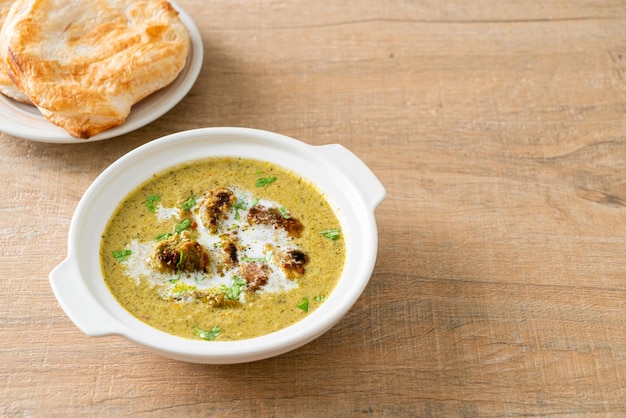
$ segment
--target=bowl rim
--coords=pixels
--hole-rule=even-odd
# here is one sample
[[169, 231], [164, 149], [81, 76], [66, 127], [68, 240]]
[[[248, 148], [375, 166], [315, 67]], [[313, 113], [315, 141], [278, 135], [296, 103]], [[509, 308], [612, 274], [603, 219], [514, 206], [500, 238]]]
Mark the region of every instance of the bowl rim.
[[[109, 166], [94, 180], [78, 203], [70, 225], [67, 257], [49, 276], [54, 293], [65, 312], [82, 331], [91, 336], [119, 335], [156, 353], [179, 360], [201, 363], [236, 363], [257, 360], [284, 353], [307, 343], [323, 334], [344, 316], [358, 299], [368, 283], [377, 258], [378, 238], [374, 210], [385, 197], [384, 187], [360, 159], [341, 145], [333, 144], [314, 146], [280, 134], [256, 129], [232, 127], [212, 127], [178, 132], [149, 142], [125, 154]], [[99, 264], [100, 240], [93, 240], [93, 236], [100, 236], [110, 217], [120, 201], [152, 175], [179, 164], [216, 156], [237, 156], [268, 161], [294, 172], [317, 186], [331, 205], [340, 221], [346, 248], [346, 259], [343, 271], [334, 289], [323, 304], [296, 323], [272, 333], [250, 339], [234, 341], [204, 341], [175, 336], [159, 330], [139, 320], [121, 306], [106, 286]], [[84, 318], [93, 314], [82, 307], [77, 308], [64, 294], [70, 286], [83, 291], [80, 299], [95, 303], [100, 311], [92, 315], [96, 318]], [[94, 266], [97, 257], [98, 272]]]

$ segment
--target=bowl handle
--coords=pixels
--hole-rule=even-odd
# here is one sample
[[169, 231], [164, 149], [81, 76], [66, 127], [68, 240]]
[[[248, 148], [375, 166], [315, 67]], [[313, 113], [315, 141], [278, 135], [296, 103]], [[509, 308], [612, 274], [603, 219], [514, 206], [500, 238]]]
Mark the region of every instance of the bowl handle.
[[341, 170], [345, 172], [346, 176], [354, 181], [360, 193], [369, 205], [374, 209], [383, 201], [386, 196], [386, 190], [380, 181], [364, 162], [352, 152], [343, 146], [338, 144], [331, 144], [317, 147], [325, 157], [333, 161]]
[[101, 306], [89, 291], [87, 286], [82, 278], [76, 261], [69, 257], [53, 269], [49, 276], [50, 285], [59, 303], [67, 315], [72, 321], [81, 331], [90, 336], [101, 336], [115, 334], [119, 334], [111, 325], [115, 323], [113, 319]]

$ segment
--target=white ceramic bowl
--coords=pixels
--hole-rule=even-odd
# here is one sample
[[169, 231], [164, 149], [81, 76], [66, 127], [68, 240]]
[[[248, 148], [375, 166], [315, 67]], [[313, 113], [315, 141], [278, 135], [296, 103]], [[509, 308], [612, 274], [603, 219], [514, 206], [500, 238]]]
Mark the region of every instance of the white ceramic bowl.
[[[341, 145], [313, 146], [275, 133], [245, 128], [206, 128], [177, 133], [150, 142], [130, 152], [112, 164], [90, 186], [78, 204], [70, 226], [67, 258], [50, 273], [50, 282], [54, 293], [62, 308], [79, 329], [91, 336], [119, 335], [155, 353], [182, 361], [213, 364], [239, 363], [258, 360], [281, 354], [299, 347], [322, 335], [342, 318], [357, 300], [368, 283], [377, 257], [378, 237], [374, 211], [386, 194], [382, 184], [361, 160]], [[109, 291], [102, 274], [99, 257], [100, 239], [109, 219], [120, 201], [152, 175], [181, 163], [214, 156], [234, 156], [268, 161], [292, 170], [317, 185], [325, 194], [340, 220], [346, 245], [346, 260], [344, 270], [334, 290], [320, 307], [298, 323], [268, 335], [246, 340], [225, 342], [192, 340], [167, 334], [140, 321], [123, 308]]]

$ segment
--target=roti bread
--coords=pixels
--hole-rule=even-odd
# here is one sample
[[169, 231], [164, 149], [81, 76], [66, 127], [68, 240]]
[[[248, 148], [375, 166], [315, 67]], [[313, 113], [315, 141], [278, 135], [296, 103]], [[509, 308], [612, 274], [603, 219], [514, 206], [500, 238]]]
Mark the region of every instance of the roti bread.
[[[5, 68], [4, 61], [6, 54], [6, 49], [2, 46], [2, 41], [0, 38], [0, 93], [1, 93], [13, 99], [26, 103], [30, 103], [30, 101], [17, 87], [10, 78]], [[11, 6], [14, 2], [14, 0], [0, 0], [0, 29], [1, 29]]]
[[154, 92], [170, 84], [184, 67], [189, 49], [190, 40], [188, 31], [171, 4], [164, 0], [17, 0], [11, 8], [0, 33], [0, 41], [6, 49], [5, 65], [9, 76], [18, 87], [39, 109], [44, 117], [76, 137], [87, 138], [123, 123], [130, 112], [132, 105]]

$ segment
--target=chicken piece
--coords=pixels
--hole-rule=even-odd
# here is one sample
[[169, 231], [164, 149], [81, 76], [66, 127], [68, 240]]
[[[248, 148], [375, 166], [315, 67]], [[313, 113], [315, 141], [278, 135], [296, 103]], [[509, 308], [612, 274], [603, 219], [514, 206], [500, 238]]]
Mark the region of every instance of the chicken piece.
[[240, 247], [237, 237], [231, 235], [225, 234], [220, 237], [221, 241], [220, 261], [217, 266], [219, 274], [223, 274], [225, 270], [230, 269], [238, 265], [239, 261], [239, 257]]
[[298, 249], [290, 249], [284, 251], [268, 243], [267, 248], [271, 252], [274, 263], [278, 265], [285, 274], [286, 278], [293, 280], [305, 274], [305, 265], [308, 260], [306, 254], [302, 251]]
[[223, 242], [222, 247], [222, 263], [230, 267], [234, 266], [238, 264], [238, 256], [239, 248], [235, 239], [229, 238]]
[[282, 228], [287, 232], [289, 236], [294, 237], [299, 236], [303, 229], [303, 226], [301, 222], [295, 218], [290, 216], [287, 217], [283, 215], [279, 209], [274, 207], [268, 208], [262, 205], [257, 205], [249, 209], [247, 219], [249, 224], [259, 224], [271, 226], [275, 229]]
[[240, 274], [243, 279], [248, 283], [247, 289], [252, 292], [256, 291], [261, 287], [266, 284], [269, 277], [269, 266], [265, 263], [251, 262], [242, 264], [240, 268]]
[[281, 268], [289, 279], [294, 279], [302, 276], [305, 272], [305, 268], [304, 266], [307, 260], [306, 254], [299, 250], [289, 250], [284, 253], [280, 263]]
[[204, 200], [200, 206], [200, 217], [203, 223], [211, 233], [216, 233], [218, 230], [220, 221], [228, 219], [230, 210], [237, 199], [233, 192], [225, 188], [217, 188], [209, 191]]
[[154, 258], [161, 270], [182, 271], [186, 272], [203, 271], [207, 271], [210, 263], [210, 258], [208, 252], [195, 240], [190, 237], [187, 231], [180, 234], [175, 234], [165, 240], [159, 242], [155, 249]]

